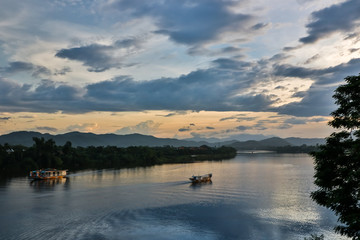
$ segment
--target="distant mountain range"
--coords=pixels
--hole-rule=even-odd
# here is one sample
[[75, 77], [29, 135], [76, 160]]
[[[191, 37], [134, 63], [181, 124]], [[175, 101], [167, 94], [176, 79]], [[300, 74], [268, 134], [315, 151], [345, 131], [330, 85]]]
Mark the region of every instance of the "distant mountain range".
[[266, 149], [270, 147], [297, 146], [305, 145], [312, 146], [319, 144], [323, 144], [325, 140], [321, 138], [282, 138], [274, 137], [257, 141], [253, 140], [245, 141], [240, 141], [232, 140], [234, 141], [214, 142], [200, 141], [182, 140], [171, 138], [159, 138], [152, 136], [137, 134], [122, 135], [110, 134], [99, 134], [75, 132], [71, 132], [64, 134], [52, 135], [48, 133], [44, 134], [36, 132], [19, 131], [21, 132], [14, 132], [0, 136], [0, 144], [3, 144], [31, 146], [34, 144], [33, 137], [48, 139], [53, 139], [57, 145], [63, 145], [68, 141], [70, 141], [74, 147], [81, 146], [81, 147], [94, 146], [115, 146], [119, 147], [140, 146], [148, 146], [152, 147], [157, 146], [164, 146], [168, 145], [176, 147], [184, 146], [185, 147], [206, 145], [211, 146], [231, 146], [239, 150]]

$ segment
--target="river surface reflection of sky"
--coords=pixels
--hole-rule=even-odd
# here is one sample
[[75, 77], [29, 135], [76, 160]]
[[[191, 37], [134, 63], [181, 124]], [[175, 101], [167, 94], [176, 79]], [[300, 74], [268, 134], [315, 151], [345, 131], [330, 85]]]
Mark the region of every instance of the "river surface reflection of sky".
[[[14, 178], [0, 182], [0, 239], [152, 239], [271, 239], [303, 239], [311, 234], [324, 234], [326, 239], [345, 239], [333, 233], [332, 229], [336, 223], [336, 218], [330, 211], [315, 204], [309, 197], [310, 192], [315, 189], [313, 183], [313, 160], [306, 154], [240, 153], [235, 159], [222, 161], [204, 162], [188, 164], [171, 164], [142, 168], [110, 170], [84, 171], [70, 174], [68, 179], [52, 181], [39, 181], [33, 182], [26, 178]], [[193, 175], [210, 173], [213, 173], [213, 182], [193, 186], [187, 179]]]

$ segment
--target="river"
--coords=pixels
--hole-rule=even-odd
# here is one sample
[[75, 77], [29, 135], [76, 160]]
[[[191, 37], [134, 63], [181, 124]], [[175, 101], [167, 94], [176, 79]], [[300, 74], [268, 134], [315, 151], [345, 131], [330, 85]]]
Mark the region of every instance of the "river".
[[[311, 234], [324, 234], [326, 240], [337, 239], [345, 239], [334, 233], [332, 229], [336, 224], [336, 218], [332, 212], [314, 203], [308, 195], [316, 188], [313, 184], [313, 159], [305, 154], [280, 154], [255, 152], [257, 153], [240, 153], [232, 160], [202, 162], [187, 164], [170, 164], [141, 168], [110, 170], [84, 171], [70, 174], [67, 179], [52, 181], [32, 181], [26, 178], [14, 178], [0, 181], [0, 239], [11, 240], [32, 239], [36, 240], [65, 239], [147, 239], [151, 240], [172, 239], [239, 239], [254, 240], [303, 239]], [[204, 174], [213, 172], [213, 182], [193, 185], [187, 179], [193, 175]]]

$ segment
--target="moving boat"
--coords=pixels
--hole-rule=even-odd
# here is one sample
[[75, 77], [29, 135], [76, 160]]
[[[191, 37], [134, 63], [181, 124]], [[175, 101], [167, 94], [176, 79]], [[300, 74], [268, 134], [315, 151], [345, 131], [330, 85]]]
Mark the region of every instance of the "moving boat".
[[212, 173], [208, 173], [210, 174], [207, 174], [199, 176], [193, 176], [190, 178], [189, 178], [192, 182], [193, 183], [209, 182], [211, 181]]
[[59, 170], [51, 168], [46, 168], [48, 169], [42, 169], [38, 170], [30, 171], [29, 177], [32, 179], [37, 180], [56, 179], [58, 179], [66, 177], [67, 173], [67, 170]]

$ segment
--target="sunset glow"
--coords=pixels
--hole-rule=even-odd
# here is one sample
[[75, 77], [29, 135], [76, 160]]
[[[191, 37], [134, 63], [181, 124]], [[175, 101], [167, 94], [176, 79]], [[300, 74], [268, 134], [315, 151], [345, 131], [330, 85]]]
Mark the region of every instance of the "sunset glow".
[[327, 124], [335, 107], [332, 97], [334, 89], [349, 75], [357, 75], [360, 71], [360, 2], [356, 0], [345, 0], [241, 1], [212, 0], [202, 1], [153, 0], [149, 1], [115, 0], [90, 1], [74, 0], [43, 1], [37, 0], [21, 1], [0, 0], [2, 7], [0, 11], [0, 135], [16, 131], [38, 131], [44, 133], [59, 134], [73, 131], [123, 134], [138, 133], [160, 137], [203, 139], [207, 138], [230, 139], [256, 139], [269, 136], [290, 137], [326, 137], [331, 131]]

